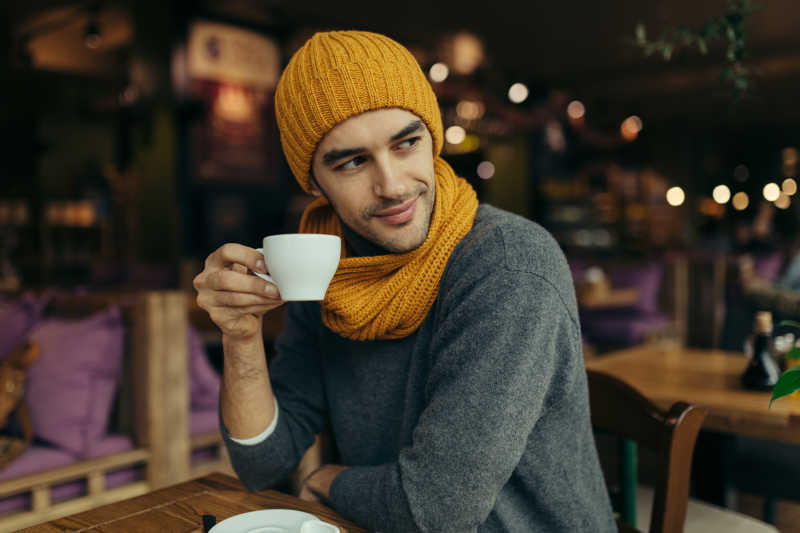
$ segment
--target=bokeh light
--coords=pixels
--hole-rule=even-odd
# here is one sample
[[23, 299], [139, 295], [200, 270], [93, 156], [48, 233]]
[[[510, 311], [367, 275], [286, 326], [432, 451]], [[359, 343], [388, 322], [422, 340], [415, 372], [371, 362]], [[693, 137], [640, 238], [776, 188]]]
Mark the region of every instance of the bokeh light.
[[458, 103], [456, 107], [457, 116], [465, 120], [478, 120], [485, 114], [485, 107], [483, 103], [479, 101], [475, 101], [463, 100]]
[[781, 193], [778, 199], [774, 203], [775, 206], [780, 209], [788, 209], [791, 204], [791, 199], [787, 194]]
[[442, 82], [446, 80], [449, 74], [449, 69], [446, 64], [439, 62], [432, 65], [429, 71], [429, 76], [432, 82]]
[[685, 200], [685, 194], [682, 188], [676, 186], [671, 188], [667, 190], [666, 195], [666, 199], [669, 205], [674, 206], [679, 206], [683, 204]]
[[725, 204], [730, 200], [731, 196], [731, 192], [728, 186], [722, 184], [715, 187], [712, 192], [712, 196], [715, 202], [719, 204]]
[[782, 150], [782, 159], [784, 164], [789, 165], [794, 165], [798, 163], [798, 158], [799, 154], [797, 149], [793, 147], [787, 147]]
[[792, 178], [788, 178], [782, 181], [782, 192], [787, 195], [791, 196], [797, 193], [798, 186], [796, 180]]
[[762, 190], [763, 196], [767, 201], [773, 202], [779, 198], [781, 191], [780, 187], [776, 183], [772, 182], [765, 185]]
[[448, 143], [456, 145], [464, 141], [466, 137], [466, 131], [460, 126], [449, 126], [445, 133], [445, 138]]
[[748, 195], [744, 192], [740, 191], [733, 196], [732, 201], [733, 206], [735, 209], [740, 211], [746, 209], [749, 205], [749, 199]]
[[744, 164], [740, 164], [735, 167], [734, 172], [734, 176], [736, 180], [742, 182], [746, 181], [749, 177], [749, 170]]
[[643, 125], [641, 119], [637, 116], [633, 115], [625, 119], [621, 124], [620, 131], [623, 138], [628, 141], [632, 141], [636, 139], [641, 130]]
[[586, 112], [585, 105], [581, 101], [577, 100], [573, 100], [568, 104], [567, 109], [567, 114], [569, 118], [574, 120], [578, 120], [584, 117]]
[[514, 83], [509, 89], [508, 93], [508, 97], [511, 102], [516, 103], [521, 103], [525, 101], [528, 97], [529, 93], [527, 86], [522, 83]]
[[483, 161], [477, 165], [477, 172], [478, 176], [482, 179], [489, 179], [493, 177], [495, 173], [495, 167], [493, 163], [489, 161]]

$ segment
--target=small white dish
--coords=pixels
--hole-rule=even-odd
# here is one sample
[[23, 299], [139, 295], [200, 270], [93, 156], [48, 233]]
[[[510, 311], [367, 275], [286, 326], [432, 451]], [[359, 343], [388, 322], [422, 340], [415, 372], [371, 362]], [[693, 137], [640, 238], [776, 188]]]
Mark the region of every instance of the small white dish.
[[325, 532], [336, 533], [340, 531], [337, 527], [322, 521], [312, 514], [289, 509], [270, 509], [249, 512], [236, 515], [223, 520], [212, 527], [209, 533], [276, 533]]

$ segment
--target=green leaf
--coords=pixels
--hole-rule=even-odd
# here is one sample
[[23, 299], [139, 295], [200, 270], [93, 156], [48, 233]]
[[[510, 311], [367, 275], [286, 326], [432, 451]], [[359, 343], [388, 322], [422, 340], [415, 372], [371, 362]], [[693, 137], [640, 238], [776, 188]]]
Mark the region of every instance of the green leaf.
[[800, 330], [800, 322], [793, 321], [789, 320], [783, 320], [778, 323], [778, 327], [789, 326], [796, 328]]
[[781, 397], [791, 394], [800, 389], [800, 366], [794, 366], [785, 371], [780, 377], [773, 389], [773, 392], [769, 405], [770, 409], [773, 401]]
[[701, 37], [699, 37], [697, 43], [698, 43], [698, 47], [700, 51], [703, 55], [707, 54], [708, 50], [708, 47], [705, 39]]
[[800, 347], [795, 347], [791, 349], [785, 354], [786, 359], [791, 360], [800, 360]]

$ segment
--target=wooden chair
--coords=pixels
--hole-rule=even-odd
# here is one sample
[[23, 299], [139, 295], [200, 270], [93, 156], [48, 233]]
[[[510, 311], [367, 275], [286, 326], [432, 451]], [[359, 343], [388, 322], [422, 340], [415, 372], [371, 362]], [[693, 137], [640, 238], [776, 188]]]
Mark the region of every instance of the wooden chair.
[[[664, 412], [633, 388], [614, 377], [597, 371], [587, 370], [589, 386], [592, 425], [597, 429], [627, 439], [653, 451], [658, 459], [655, 493], [649, 531], [653, 533], [682, 533], [688, 504], [691, 463], [695, 442], [706, 413], [704, 409], [681, 402], [674, 404], [669, 411]], [[631, 516], [636, 517], [635, 492], [637, 487], [635, 469], [627, 461], [622, 461], [623, 468], [628, 468], [622, 483], [623, 499], [628, 504], [622, 513], [622, 520], [618, 520], [619, 531], [637, 531], [624, 521], [632, 521]], [[628, 458], [635, 455], [635, 447], [625, 443], [628, 451]]]

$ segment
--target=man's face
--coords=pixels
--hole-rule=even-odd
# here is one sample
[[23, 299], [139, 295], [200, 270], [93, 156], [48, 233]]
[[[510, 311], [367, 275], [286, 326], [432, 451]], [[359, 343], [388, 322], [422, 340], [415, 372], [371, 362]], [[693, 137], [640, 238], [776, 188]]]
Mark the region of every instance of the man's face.
[[315, 196], [324, 195], [344, 224], [368, 240], [390, 252], [397, 253], [407, 252], [420, 246], [428, 234], [435, 196], [435, 182], [432, 139], [427, 127], [417, 115], [403, 109], [391, 108], [367, 112], [351, 117], [332, 128], [318, 145], [312, 161], [313, 178], [311, 182], [311, 191]]

